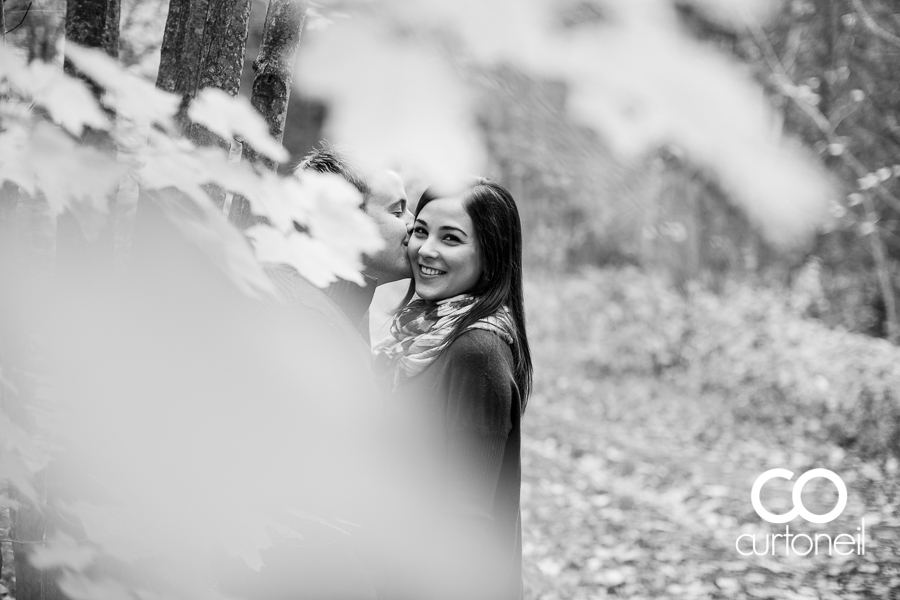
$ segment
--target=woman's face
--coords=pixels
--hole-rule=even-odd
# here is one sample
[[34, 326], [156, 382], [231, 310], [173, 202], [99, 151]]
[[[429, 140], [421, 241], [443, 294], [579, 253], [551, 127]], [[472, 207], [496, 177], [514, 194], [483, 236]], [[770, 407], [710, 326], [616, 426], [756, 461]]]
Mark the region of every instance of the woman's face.
[[482, 259], [473, 223], [466, 211], [461, 197], [433, 199], [418, 213], [408, 247], [408, 252], [418, 295], [426, 300], [435, 301], [446, 299], [471, 290], [478, 281], [482, 272]]

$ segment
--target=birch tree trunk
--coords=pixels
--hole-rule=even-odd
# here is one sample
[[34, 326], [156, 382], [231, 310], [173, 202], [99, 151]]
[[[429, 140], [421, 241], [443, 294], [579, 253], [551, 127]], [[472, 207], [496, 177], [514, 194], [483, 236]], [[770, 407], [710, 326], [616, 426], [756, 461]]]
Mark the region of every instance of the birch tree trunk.
[[[255, 73], [251, 103], [265, 119], [272, 137], [281, 142], [283, 138], [286, 117], [292, 84], [293, 69], [307, 8], [306, 2], [302, 0], [270, 0], [268, 7], [259, 54], [253, 65]], [[245, 229], [254, 223], [247, 199], [237, 195], [231, 205], [229, 219], [241, 229]], [[277, 163], [267, 157], [259, 154], [251, 147], [244, 145], [244, 159], [255, 166], [275, 170]]]

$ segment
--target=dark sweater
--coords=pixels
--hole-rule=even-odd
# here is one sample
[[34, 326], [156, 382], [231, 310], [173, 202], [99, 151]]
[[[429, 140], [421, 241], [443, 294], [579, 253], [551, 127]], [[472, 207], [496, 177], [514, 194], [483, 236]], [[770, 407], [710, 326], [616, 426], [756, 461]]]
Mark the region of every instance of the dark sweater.
[[[393, 423], [398, 427], [396, 441], [402, 448], [401, 455], [418, 487], [435, 503], [444, 527], [435, 527], [437, 537], [447, 533], [461, 546], [465, 557], [440, 555], [443, 564], [453, 563], [442, 576], [453, 582], [471, 580], [477, 589], [465, 588], [466, 598], [513, 599], [522, 597], [520, 501], [521, 466], [520, 457], [521, 396], [515, 382], [513, 357], [509, 346], [495, 333], [477, 329], [465, 332], [455, 341], [421, 374], [407, 381], [389, 400]], [[426, 545], [444, 549], [454, 547], [445, 539], [431, 539]], [[435, 597], [446, 597], [439, 591]]]
[[342, 310], [323, 293], [288, 266], [270, 266], [265, 271], [278, 290], [278, 297], [270, 300], [268, 313], [299, 347], [307, 349], [307, 361], [286, 367], [303, 382], [304, 395], [295, 400], [309, 409], [299, 413], [306, 417], [296, 425], [297, 435], [308, 441], [308, 451], [299, 456], [284, 456], [284, 476], [299, 478], [308, 483], [309, 496], [292, 500], [296, 505], [324, 520], [288, 516], [272, 511], [282, 523], [290, 524], [304, 539], [283, 538], [273, 533], [273, 545], [260, 551], [263, 566], [259, 572], [252, 570], [241, 560], [222, 552], [213, 559], [219, 590], [235, 597], [257, 600], [370, 600], [374, 594], [369, 574], [360, 562], [363, 541], [360, 528], [348, 528], [349, 536], [330, 523], [360, 522], [369, 509], [366, 500], [373, 485], [369, 480], [373, 467], [368, 459], [371, 447], [377, 442], [372, 424], [382, 413], [370, 367], [371, 354]]
[[369, 310], [377, 285], [377, 280], [373, 278], [363, 274], [366, 284], [363, 288], [355, 283], [344, 280], [338, 280], [323, 290], [326, 296], [339, 307], [346, 317], [354, 326], [367, 345], [370, 346], [369, 317]]

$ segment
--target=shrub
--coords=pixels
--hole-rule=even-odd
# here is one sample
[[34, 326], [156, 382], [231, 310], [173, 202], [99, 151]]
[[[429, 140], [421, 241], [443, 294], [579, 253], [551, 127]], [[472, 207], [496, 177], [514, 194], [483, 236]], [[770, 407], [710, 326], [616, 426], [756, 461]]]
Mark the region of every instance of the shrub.
[[[718, 295], [694, 286], [683, 296], [668, 288], [662, 280], [633, 268], [618, 270], [585, 269], [574, 278], [551, 278], [536, 283], [545, 290], [544, 296], [532, 294], [530, 311], [549, 311], [555, 317], [536, 321], [535, 335], [548, 334], [541, 329], [556, 328], [549, 336], [570, 347], [574, 359], [596, 375], [635, 373], [664, 377], [696, 391], [718, 391], [737, 417], [754, 419], [789, 431], [822, 437], [872, 458], [885, 458], [891, 454], [900, 456], [900, 349], [884, 340], [832, 328], [801, 315], [799, 305], [788, 291], [734, 283]], [[554, 299], [548, 301], [546, 291], [552, 288]]]

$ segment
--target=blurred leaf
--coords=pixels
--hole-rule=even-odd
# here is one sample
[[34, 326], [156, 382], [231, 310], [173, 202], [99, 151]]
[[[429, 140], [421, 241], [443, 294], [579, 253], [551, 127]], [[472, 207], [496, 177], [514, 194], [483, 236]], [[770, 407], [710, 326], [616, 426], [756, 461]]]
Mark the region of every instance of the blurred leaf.
[[259, 152], [279, 162], [283, 162], [289, 158], [287, 151], [270, 136], [267, 124], [245, 97], [233, 97], [218, 88], [209, 87], [202, 90], [191, 104], [187, 114], [191, 120], [204, 126], [212, 132], [227, 141], [237, 137], [247, 143]]
[[32, 475], [32, 470], [21, 459], [8, 449], [0, 449], [0, 480], [7, 480], [12, 487], [20, 494], [36, 505], [39, 503], [37, 493], [31, 481]]
[[96, 129], [107, 130], [110, 126], [108, 118], [100, 109], [95, 98], [81, 80], [69, 76], [56, 66], [38, 60], [29, 64], [32, 80], [32, 97], [35, 102], [47, 109], [54, 121], [58, 123], [67, 131], [75, 136], [80, 136], [86, 126]]
[[161, 133], [151, 131], [149, 139], [150, 143], [150, 150], [137, 170], [143, 188], [161, 190], [171, 187], [178, 189], [199, 204], [211, 202], [202, 185], [215, 182], [215, 173], [229, 169], [227, 155], [221, 148], [215, 147], [197, 149], [187, 140], [173, 139]]
[[169, 129], [180, 102], [180, 97], [161, 90], [151, 83], [126, 71], [113, 59], [100, 50], [87, 48], [68, 43], [66, 49], [66, 55], [78, 68], [104, 89], [103, 103], [123, 116], [140, 122], [154, 123]]
[[64, 572], [59, 581], [60, 589], [68, 596], [74, 600], [135, 600], [130, 588], [114, 580], [108, 578], [96, 580], [84, 575], [70, 572]]
[[24, 154], [33, 169], [38, 189], [45, 194], [52, 214], [57, 215], [69, 208], [76, 216], [86, 237], [90, 240], [94, 239], [104, 224], [108, 213], [107, 203], [110, 194], [118, 184], [122, 168], [113, 157], [92, 147], [80, 146], [54, 127], [37, 126], [32, 134]]
[[317, 287], [325, 287], [340, 278], [362, 285], [364, 282], [360, 273], [362, 262], [348, 262], [325, 243], [301, 233], [295, 232], [285, 234], [267, 226], [257, 225], [247, 230], [246, 235], [253, 241], [257, 259], [262, 262], [290, 265]]
[[218, 269], [224, 273], [242, 290], [249, 295], [256, 297], [275, 294], [275, 288], [263, 271], [259, 263], [255, 260], [251, 249], [242, 235], [208, 199], [202, 199], [191, 206], [172, 195], [161, 195], [157, 200], [172, 223], [192, 242], [197, 245]]
[[83, 571], [94, 562], [97, 552], [92, 549], [76, 543], [74, 539], [61, 535], [50, 540], [45, 544], [37, 546], [29, 555], [29, 559], [33, 566], [39, 569], [65, 568], [77, 571]]

